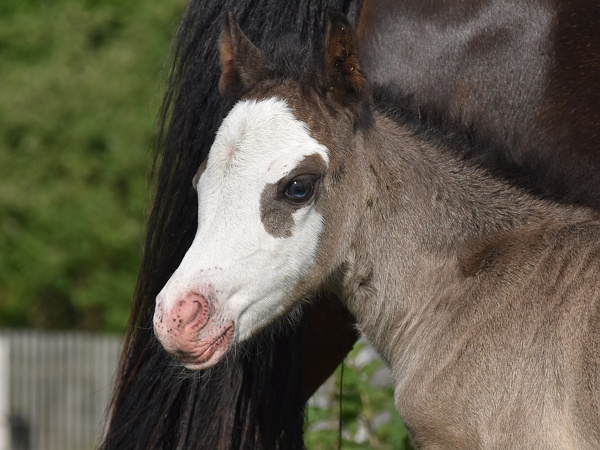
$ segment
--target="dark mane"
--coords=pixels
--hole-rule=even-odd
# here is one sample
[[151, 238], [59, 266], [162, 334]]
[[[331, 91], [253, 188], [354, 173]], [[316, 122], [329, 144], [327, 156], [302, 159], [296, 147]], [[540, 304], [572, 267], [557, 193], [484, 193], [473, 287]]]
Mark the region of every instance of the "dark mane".
[[373, 101], [375, 110], [391, 118], [427, 140], [452, 152], [455, 156], [478, 166], [493, 176], [506, 181], [539, 197], [566, 204], [580, 203], [594, 207], [592, 199], [595, 191], [585, 191], [575, 200], [561, 190], [560, 183], [556, 182], [548, 186], [540, 178], [544, 173], [537, 173], [534, 166], [516, 164], [509, 156], [510, 150], [503, 139], [483, 133], [475, 127], [459, 123], [446, 113], [432, 108], [422, 108], [414, 100], [413, 96], [405, 94], [399, 87], [393, 84], [372, 86]]
[[470, 155], [479, 153], [474, 148], [482, 146], [476, 139], [473, 131], [455, 124], [450, 124], [443, 115], [427, 110], [423, 110], [415, 105], [412, 95], [407, 95], [396, 86], [391, 84], [384, 85], [374, 85], [372, 89], [373, 105], [374, 109], [417, 134], [434, 143], [438, 142], [444, 145], [444, 147], [456, 152], [460, 156], [466, 158]]

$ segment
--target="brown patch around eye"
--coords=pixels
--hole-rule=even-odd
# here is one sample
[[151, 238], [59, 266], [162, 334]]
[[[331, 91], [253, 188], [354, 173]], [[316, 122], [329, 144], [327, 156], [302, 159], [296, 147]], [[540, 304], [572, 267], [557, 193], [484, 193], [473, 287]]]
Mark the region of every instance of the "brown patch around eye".
[[266, 185], [261, 195], [260, 208], [261, 220], [267, 232], [273, 236], [279, 238], [290, 237], [292, 234], [292, 229], [294, 225], [294, 219], [292, 215], [295, 210], [282, 202], [278, 201], [279, 193], [279, 185], [276, 183]]
[[285, 177], [277, 183], [268, 184], [263, 190], [260, 201], [260, 210], [261, 220], [267, 232], [275, 237], [282, 238], [291, 236], [294, 224], [293, 213], [304, 206], [303, 204], [293, 204], [287, 201], [282, 198], [282, 193], [287, 186], [293, 179], [303, 175], [312, 176], [317, 180], [326, 174], [327, 165], [323, 157], [317, 154], [312, 154], [307, 156]]

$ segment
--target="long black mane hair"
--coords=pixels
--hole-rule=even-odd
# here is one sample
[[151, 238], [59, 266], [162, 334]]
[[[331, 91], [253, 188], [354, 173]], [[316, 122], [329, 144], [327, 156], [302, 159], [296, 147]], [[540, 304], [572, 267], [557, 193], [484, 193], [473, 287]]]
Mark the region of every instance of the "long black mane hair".
[[219, 74], [217, 41], [228, 11], [233, 12], [247, 35], [267, 54], [272, 53], [284, 37], [310, 60], [320, 41], [328, 9], [336, 9], [356, 17], [360, 2], [356, 0], [303, 0], [282, 2], [278, 0], [226, 0], [218, 2], [207, 0], [192, 0], [184, 14], [172, 46], [172, 66], [158, 122], [158, 133], [154, 157], [155, 195], [148, 223], [141, 265], [114, 393], [108, 430], [101, 447], [105, 449], [294, 449], [303, 449], [304, 403], [299, 365], [302, 337], [302, 322], [287, 333], [263, 333], [242, 349], [229, 356], [226, 363], [201, 374], [193, 374], [172, 361], [156, 340], [152, 327], [155, 297], [179, 264], [192, 241], [197, 227], [197, 199], [192, 187], [192, 178], [209, 151], [218, 126], [233, 104], [220, 98], [217, 90]]

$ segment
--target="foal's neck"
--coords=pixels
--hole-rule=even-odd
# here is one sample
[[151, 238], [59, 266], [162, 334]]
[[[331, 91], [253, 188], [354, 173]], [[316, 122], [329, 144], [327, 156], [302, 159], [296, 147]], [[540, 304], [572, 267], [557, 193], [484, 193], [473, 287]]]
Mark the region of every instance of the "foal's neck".
[[478, 248], [500, 235], [538, 226], [553, 217], [567, 217], [568, 210], [534, 198], [485, 173], [468, 163], [458, 159], [440, 145], [431, 143], [398, 125], [385, 116], [376, 115], [374, 127], [363, 135], [357, 159], [362, 161], [360, 175], [365, 181], [365, 203], [369, 206], [358, 225], [346, 266], [344, 285], [349, 308], [357, 318], [361, 329], [389, 362], [391, 356], [384, 353], [417, 323], [425, 322], [451, 289], [459, 289], [467, 277], [465, 263]]
[[468, 161], [462, 160], [440, 140], [432, 142], [430, 138], [420, 136], [383, 115], [376, 115], [375, 126], [372, 132], [365, 136], [365, 154], [376, 168], [375, 176], [390, 184], [389, 194], [381, 196], [388, 209], [422, 238], [421, 244], [430, 249], [451, 248], [460, 243], [517, 227], [545, 220], [549, 212], [556, 209], [555, 205], [539, 200], [499, 179], [492, 176]]

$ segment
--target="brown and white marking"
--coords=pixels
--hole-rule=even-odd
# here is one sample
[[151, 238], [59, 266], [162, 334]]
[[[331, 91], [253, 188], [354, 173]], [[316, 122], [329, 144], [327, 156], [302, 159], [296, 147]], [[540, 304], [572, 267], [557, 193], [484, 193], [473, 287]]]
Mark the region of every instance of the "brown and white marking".
[[307, 189], [312, 191], [327, 169], [328, 149], [312, 138], [305, 125], [296, 118], [285, 101], [276, 97], [263, 100], [244, 100], [235, 106], [220, 128], [204, 169], [197, 178], [198, 204], [198, 229], [194, 241], [178, 269], [158, 296], [154, 324], [156, 332], [166, 349], [182, 355], [188, 367], [201, 368], [215, 363], [235, 340], [244, 340], [287, 310], [291, 292], [315, 261], [315, 251], [322, 228], [322, 217], [314, 205], [311, 191], [306, 199], [290, 197]]

